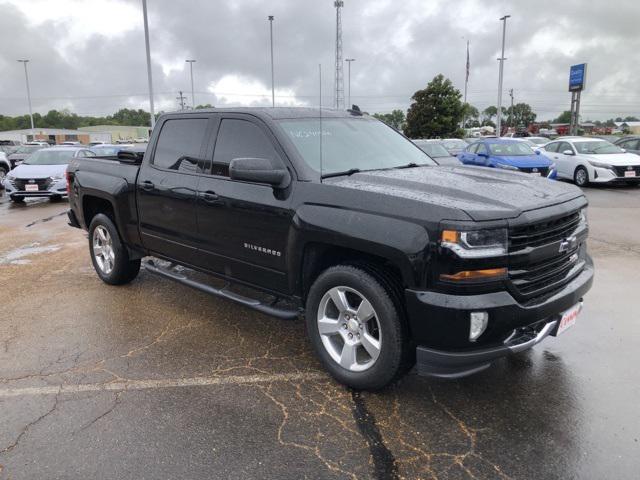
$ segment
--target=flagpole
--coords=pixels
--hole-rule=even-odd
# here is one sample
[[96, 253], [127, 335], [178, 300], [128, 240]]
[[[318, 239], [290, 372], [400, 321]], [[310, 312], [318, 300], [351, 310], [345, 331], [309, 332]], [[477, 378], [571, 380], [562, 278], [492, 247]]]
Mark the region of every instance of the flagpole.
[[466, 61], [465, 81], [464, 88], [464, 97], [465, 111], [463, 115], [463, 120], [462, 127], [464, 130], [466, 123], [466, 111], [467, 97], [468, 83], [470, 66], [469, 49], [469, 40], [467, 40]]

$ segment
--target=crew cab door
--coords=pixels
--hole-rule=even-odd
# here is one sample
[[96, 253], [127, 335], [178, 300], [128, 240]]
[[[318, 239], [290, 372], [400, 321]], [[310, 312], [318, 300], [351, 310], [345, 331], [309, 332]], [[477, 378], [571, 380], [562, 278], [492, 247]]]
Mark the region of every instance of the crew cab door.
[[171, 117], [155, 128], [160, 128], [158, 139], [153, 148], [149, 161], [145, 160], [140, 169], [137, 182], [137, 204], [141, 237], [143, 246], [155, 254], [185, 263], [194, 264], [197, 259], [197, 245], [196, 202], [198, 177], [201, 165], [199, 163], [206, 149], [210, 119], [205, 116], [186, 115], [182, 117]]
[[264, 287], [279, 292], [287, 292], [286, 264], [287, 240], [292, 223], [292, 213], [290, 209], [291, 188], [280, 190], [269, 185], [231, 180], [229, 176], [229, 163], [236, 158], [263, 158], [288, 165], [285, 155], [272, 133], [261, 121], [251, 115], [233, 114], [217, 114], [216, 134], [207, 153], [205, 172], [199, 179], [197, 205], [198, 241], [202, 266], [236, 280]]

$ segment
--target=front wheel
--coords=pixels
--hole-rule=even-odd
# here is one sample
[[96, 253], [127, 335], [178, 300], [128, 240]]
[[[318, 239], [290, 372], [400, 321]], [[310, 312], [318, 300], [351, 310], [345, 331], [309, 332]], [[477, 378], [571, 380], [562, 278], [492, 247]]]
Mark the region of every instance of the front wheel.
[[317, 355], [331, 375], [342, 383], [356, 389], [380, 389], [398, 378], [407, 365], [409, 347], [408, 336], [400, 311], [392, 299], [392, 293], [379, 280], [363, 269], [347, 265], [339, 265], [328, 269], [319, 276], [310, 289], [306, 306], [306, 322], [309, 337]]
[[99, 276], [105, 283], [113, 285], [121, 285], [131, 282], [138, 274], [140, 267], [140, 259], [134, 260], [129, 260], [129, 255], [127, 250], [121, 241], [117, 230], [111, 219], [107, 216], [103, 214], [99, 214], [92, 218], [89, 229], [89, 244], [91, 257], [94, 268]]
[[576, 168], [574, 175], [574, 182], [577, 186], [582, 187], [586, 187], [589, 183], [589, 178], [587, 170], [582, 166], [580, 166]]

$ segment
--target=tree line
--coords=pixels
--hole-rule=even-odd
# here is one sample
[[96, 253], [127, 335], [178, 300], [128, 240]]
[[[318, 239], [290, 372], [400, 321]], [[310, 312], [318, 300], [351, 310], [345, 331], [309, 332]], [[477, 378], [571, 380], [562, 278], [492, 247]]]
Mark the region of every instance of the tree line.
[[[465, 134], [461, 126], [468, 128], [487, 126], [496, 127], [495, 122], [498, 112], [497, 106], [490, 106], [481, 111], [469, 104], [462, 101], [462, 93], [454, 87], [451, 81], [440, 74], [435, 77], [425, 88], [414, 93], [411, 104], [407, 113], [398, 109], [388, 113], [373, 113], [374, 117], [382, 121], [411, 138], [437, 138], [461, 137]], [[537, 115], [528, 103], [517, 103], [512, 106], [501, 108], [502, 127], [526, 127], [536, 121]], [[599, 127], [603, 126], [612, 127], [618, 122], [640, 121], [634, 116], [612, 118], [605, 121], [586, 121]], [[570, 123], [570, 111], [565, 111], [556, 118], [542, 123]]]
[[[36, 128], [45, 128], [76, 129], [82, 127], [101, 125], [132, 126], [150, 126], [150, 113], [142, 109], [132, 109], [124, 108], [119, 110], [112, 115], [102, 116], [81, 116], [66, 109], [62, 110], [51, 110], [45, 115], [38, 113], [33, 113], [34, 124]], [[29, 115], [14, 116], [16, 117], [0, 115], [0, 131], [28, 129], [31, 127], [30, 119]], [[208, 108], [213, 108], [209, 103], [202, 105], [198, 105], [195, 109]]]

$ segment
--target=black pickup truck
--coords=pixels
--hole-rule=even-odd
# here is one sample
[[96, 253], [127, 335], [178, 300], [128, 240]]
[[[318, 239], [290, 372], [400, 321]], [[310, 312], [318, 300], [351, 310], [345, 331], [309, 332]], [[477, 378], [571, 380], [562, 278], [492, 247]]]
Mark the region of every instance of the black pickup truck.
[[[308, 335], [321, 362], [336, 379], [354, 388], [381, 389], [417, 362], [418, 373], [454, 378], [480, 371], [502, 356], [528, 349], [549, 335], [557, 335], [573, 324], [593, 279], [593, 264], [587, 252], [587, 201], [577, 187], [521, 173], [463, 166], [437, 166], [426, 154], [397, 132], [361, 112], [308, 109], [252, 108], [203, 110], [166, 114], [159, 119], [145, 153], [121, 152], [118, 158], [73, 159], [67, 174], [70, 203], [69, 224], [88, 230], [91, 257], [97, 274], [106, 284], [124, 284], [136, 278], [144, 256], [145, 270], [280, 318], [306, 317]], [[203, 273], [224, 279], [232, 288], [215, 288]]]

